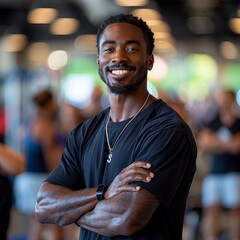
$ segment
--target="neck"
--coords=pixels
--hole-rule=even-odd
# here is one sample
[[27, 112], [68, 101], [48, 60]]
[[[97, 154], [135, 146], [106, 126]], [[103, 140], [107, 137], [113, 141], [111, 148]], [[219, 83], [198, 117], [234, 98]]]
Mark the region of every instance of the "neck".
[[114, 122], [118, 122], [126, 120], [130, 118], [134, 117], [135, 114], [138, 113], [139, 109], [141, 109], [141, 111], [147, 107], [152, 101], [153, 97], [147, 92], [145, 94], [141, 94], [141, 98], [140, 96], [136, 94], [127, 96], [111, 96], [110, 103], [111, 109], [110, 116], [112, 121]]

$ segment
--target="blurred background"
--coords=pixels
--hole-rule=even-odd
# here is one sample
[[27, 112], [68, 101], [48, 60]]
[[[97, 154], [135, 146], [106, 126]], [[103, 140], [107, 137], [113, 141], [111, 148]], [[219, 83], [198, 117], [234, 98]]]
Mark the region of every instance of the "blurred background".
[[[29, 123], [33, 109], [30, 98], [35, 94], [46, 88], [52, 88], [60, 103], [64, 102], [73, 106], [81, 111], [84, 119], [108, 106], [105, 89], [99, 77], [96, 62], [96, 43], [95, 36], [99, 23], [108, 16], [119, 13], [131, 13], [144, 19], [154, 32], [155, 42], [155, 60], [154, 67], [149, 73], [148, 89], [152, 94], [169, 102], [195, 127], [212, 111], [207, 112], [211, 107], [209, 101], [219, 87], [223, 86], [233, 90], [236, 94], [238, 104], [240, 104], [240, 8], [238, 0], [108, 0], [0, 0], [0, 109], [0, 131], [1, 137], [5, 143], [17, 151], [23, 152], [23, 139], [26, 127]], [[15, 213], [10, 231], [12, 235], [24, 232], [26, 227], [18, 218], [20, 216]], [[195, 200], [194, 204], [199, 207], [199, 184], [192, 191]], [[190, 215], [190, 225], [197, 228], [198, 216]]]
[[41, 89], [50, 86], [65, 100], [80, 108], [85, 108], [90, 103], [89, 99], [96, 85], [104, 92], [104, 87], [99, 79], [96, 62], [95, 34], [98, 24], [107, 16], [118, 13], [131, 13], [141, 17], [148, 22], [155, 34], [155, 64], [153, 69], [149, 74], [149, 87], [156, 95], [161, 89], [172, 97], [190, 105], [199, 103], [207, 99], [214, 89], [221, 85], [226, 85], [238, 92], [240, 71], [239, 62], [239, 50], [240, 18], [239, 0], [136, 0], [132, 1], [122, 0], [50, 0], [0, 0], [0, 102], [6, 106], [7, 121], [5, 127], [6, 133], [5, 138], [11, 145], [20, 149], [19, 141], [15, 134], [21, 134], [21, 126], [28, 118], [30, 109], [28, 98]]

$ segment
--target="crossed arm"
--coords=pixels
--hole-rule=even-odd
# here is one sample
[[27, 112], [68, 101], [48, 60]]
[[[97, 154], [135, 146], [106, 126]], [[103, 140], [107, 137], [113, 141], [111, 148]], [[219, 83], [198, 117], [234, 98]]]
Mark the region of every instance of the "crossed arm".
[[149, 220], [159, 204], [159, 200], [151, 193], [137, 186], [129, 184], [134, 181], [140, 181], [149, 182], [155, 176], [149, 170], [150, 164], [141, 161], [137, 161], [124, 169], [115, 178], [105, 194], [105, 199], [99, 202], [97, 201], [96, 194], [96, 188], [86, 189], [75, 191], [65, 187], [45, 182], [39, 190], [36, 207], [36, 215], [39, 221], [43, 223], [54, 223], [60, 225], [67, 225], [75, 222], [86, 229], [93, 231], [102, 235], [110, 236], [123, 235], [130, 235], [141, 229]]

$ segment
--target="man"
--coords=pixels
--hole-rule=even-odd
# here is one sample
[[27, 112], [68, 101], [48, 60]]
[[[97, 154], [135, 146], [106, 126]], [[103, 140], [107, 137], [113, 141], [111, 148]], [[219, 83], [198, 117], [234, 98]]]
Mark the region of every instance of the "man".
[[17, 152], [0, 141], [0, 217], [0, 227], [1, 225], [0, 232], [0, 240], [4, 240], [8, 239], [8, 233], [11, 215], [12, 201], [12, 184], [10, 178], [9, 180], [9, 176], [15, 176], [25, 171], [25, 163], [26, 161], [24, 156], [19, 152]]
[[106, 239], [151, 240], [169, 239], [177, 240], [182, 238], [182, 228], [186, 201], [188, 193], [196, 167], [196, 146], [190, 129], [177, 113], [163, 102], [150, 95], [147, 90], [147, 71], [151, 70], [154, 61], [153, 54], [154, 41], [153, 34], [144, 21], [130, 15], [121, 14], [107, 19], [98, 28], [97, 40], [99, 73], [108, 88], [110, 107], [92, 118], [79, 124], [69, 135], [60, 165], [55, 169], [43, 184], [39, 192], [36, 208], [36, 214], [41, 223], [56, 223], [60, 225], [66, 225], [74, 222], [81, 227], [80, 238], [86, 240]]
[[226, 89], [222, 89], [216, 93], [215, 101], [217, 109], [217, 115], [207, 124], [199, 135], [198, 141], [199, 147], [203, 152], [207, 152], [210, 156], [211, 161], [209, 173], [205, 178], [202, 185], [203, 222], [203, 227], [204, 239], [208, 240], [209, 239], [214, 240], [220, 238], [221, 224], [220, 220], [223, 208], [228, 209], [230, 214], [226, 225], [231, 239], [240, 239], [240, 156], [240, 123], [239, 112], [237, 111], [236, 96], [234, 91]]

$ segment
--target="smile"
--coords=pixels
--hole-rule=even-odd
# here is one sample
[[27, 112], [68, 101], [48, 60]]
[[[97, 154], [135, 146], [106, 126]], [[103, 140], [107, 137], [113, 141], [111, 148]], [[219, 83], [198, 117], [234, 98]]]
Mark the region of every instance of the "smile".
[[125, 74], [131, 71], [127, 70], [112, 70], [111, 73], [116, 75], [120, 75]]

